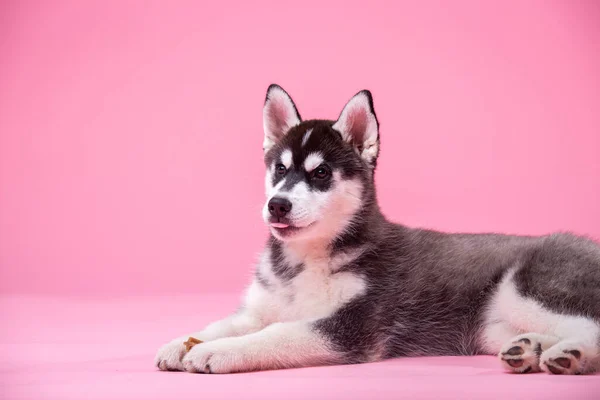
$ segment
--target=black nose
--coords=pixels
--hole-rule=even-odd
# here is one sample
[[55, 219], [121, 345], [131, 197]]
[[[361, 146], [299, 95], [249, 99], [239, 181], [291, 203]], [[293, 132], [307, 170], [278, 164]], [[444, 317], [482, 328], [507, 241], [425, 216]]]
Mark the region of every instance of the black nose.
[[283, 217], [288, 213], [289, 213], [292, 207], [292, 203], [288, 200], [284, 198], [278, 197], [273, 197], [268, 203], [268, 208], [271, 215], [279, 218]]

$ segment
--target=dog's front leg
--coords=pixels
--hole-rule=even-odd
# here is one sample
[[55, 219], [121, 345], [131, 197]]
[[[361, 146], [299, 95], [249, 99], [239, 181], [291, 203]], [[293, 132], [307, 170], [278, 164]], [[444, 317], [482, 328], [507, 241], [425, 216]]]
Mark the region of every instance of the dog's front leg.
[[201, 340], [205, 342], [209, 342], [217, 339], [245, 335], [262, 329], [264, 325], [258, 317], [243, 309], [224, 319], [215, 322], [208, 325], [204, 330], [180, 337], [162, 346], [158, 351], [155, 358], [155, 365], [162, 370], [183, 370], [182, 359], [185, 354], [185, 347], [184, 343], [190, 336]]
[[239, 337], [225, 338], [197, 345], [190, 350], [182, 359], [183, 367], [190, 372], [213, 373], [227, 373], [321, 365], [342, 363], [342, 355], [333, 350], [331, 342], [314, 329], [314, 324], [310, 321], [297, 321], [273, 324], [258, 332]]

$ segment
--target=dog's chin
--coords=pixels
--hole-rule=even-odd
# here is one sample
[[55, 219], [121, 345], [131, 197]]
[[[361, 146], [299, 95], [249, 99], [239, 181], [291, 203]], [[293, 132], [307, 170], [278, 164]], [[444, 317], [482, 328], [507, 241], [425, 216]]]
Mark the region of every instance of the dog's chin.
[[291, 241], [304, 239], [310, 236], [310, 231], [312, 230], [314, 223], [312, 223], [305, 226], [301, 227], [289, 225], [285, 226], [270, 225], [270, 230], [274, 237], [281, 241]]

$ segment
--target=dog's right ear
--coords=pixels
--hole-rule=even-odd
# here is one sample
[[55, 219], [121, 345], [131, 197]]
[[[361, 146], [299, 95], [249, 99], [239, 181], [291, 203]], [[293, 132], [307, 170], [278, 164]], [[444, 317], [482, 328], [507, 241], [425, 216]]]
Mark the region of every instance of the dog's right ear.
[[271, 84], [267, 91], [266, 98], [263, 110], [263, 118], [264, 134], [263, 149], [265, 153], [269, 150], [293, 127], [301, 123], [301, 118], [294, 103], [288, 93], [279, 86], [275, 84]]

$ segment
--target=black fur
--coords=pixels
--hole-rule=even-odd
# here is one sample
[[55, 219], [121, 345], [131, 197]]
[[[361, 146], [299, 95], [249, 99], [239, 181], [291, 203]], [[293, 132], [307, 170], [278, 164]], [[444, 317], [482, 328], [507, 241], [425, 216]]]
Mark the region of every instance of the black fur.
[[303, 268], [302, 264], [291, 265], [284, 262], [284, 259], [282, 255], [281, 243], [277, 241], [274, 237], [270, 237], [268, 246], [269, 246], [271, 250], [271, 263], [273, 272], [281, 281], [286, 282], [292, 279], [296, 276], [301, 272]]
[[[590, 240], [569, 234], [558, 234], [542, 237], [530, 237], [493, 234], [448, 234], [430, 230], [414, 229], [390, 222], [382, 214], [377, 203], [373, 176], [375, 161], [370, 165], [359, 156], [354, 143], [342, 140], [342, 135], [333, 128], [334, 121], [310, 120], [292, 128], [265, 156], [267, 167], [279, 161], [282, 151], [289, 148], [293, 153], [294, 182], [305, 179], [314, 190], [329, 190], [330, 186], [319, 187], [300, 171], [299, 167], [310, 152], [319, 151], [325, 157], [325, 163], [341, 173], [344, 179], [360, 179], [363, 185], [362, 207], [353, 217], [349, 229], [332, 239], [329, 247], [330, 255], [364, 247], [362, 255], [336, 272], [350, 271], [365, 278], [368, 288], [365, 294], [349, 302], [330, 317], [317, 321], [314, 325], [315, 331], [329, 338], [333, 346], [350, 363], [364, 362], [377, 358], [435, 355], [474, 355], [484, 353], [480, 340], [485, 306], [509, 269], [516, 269], [514, 278], [521, 296], [533, 298], [550, 310], [571, 315], [583, 315], [600, 322], [600, 247]], [[283, 281], [293, 279], [303, 266], [285, 266], [281, 253], [281, 243], [272, 236], [270, 242], [274, 272]], [[310, 129], [314, 130], [306, 144], [302, 145], [304, 134]], [[372, 97], [367, 91], [371, 110], [374, 116]]]

